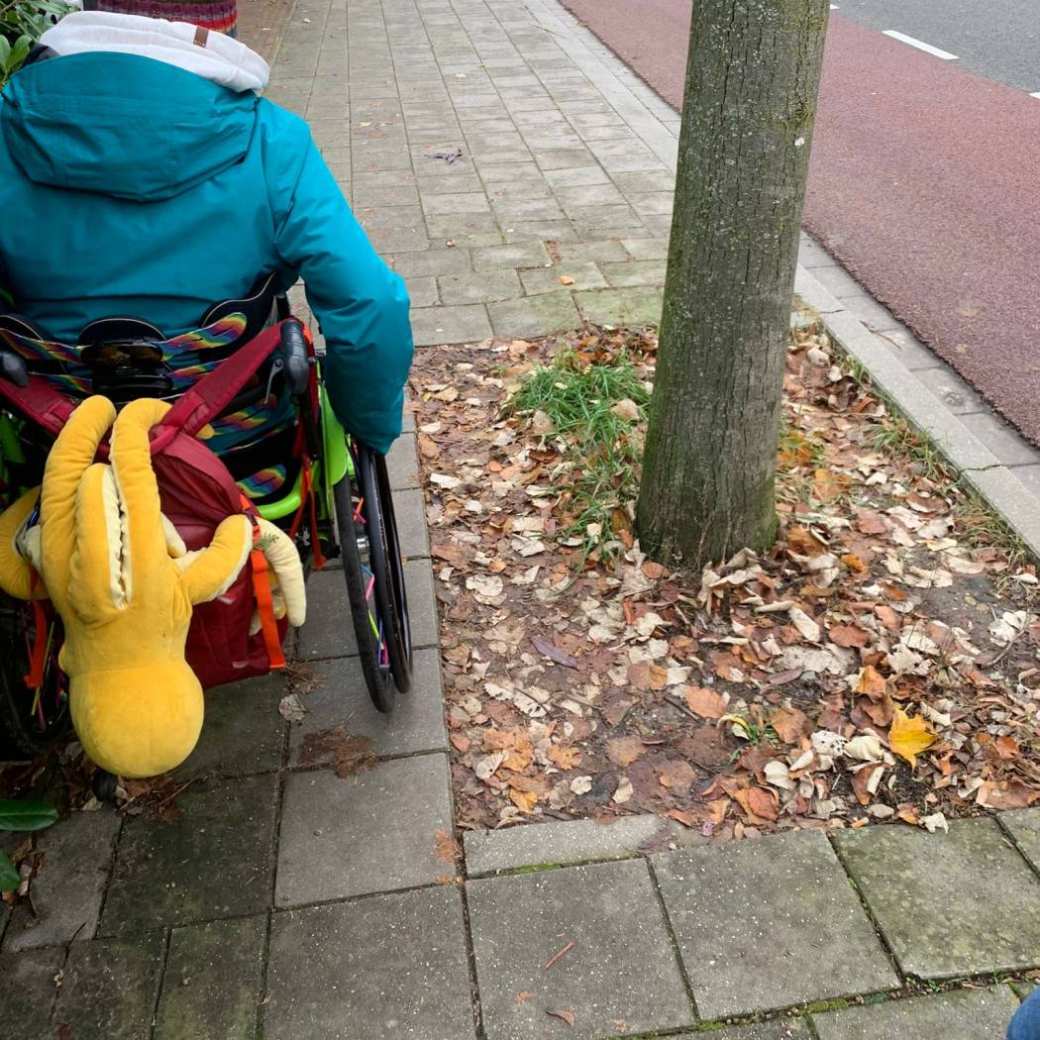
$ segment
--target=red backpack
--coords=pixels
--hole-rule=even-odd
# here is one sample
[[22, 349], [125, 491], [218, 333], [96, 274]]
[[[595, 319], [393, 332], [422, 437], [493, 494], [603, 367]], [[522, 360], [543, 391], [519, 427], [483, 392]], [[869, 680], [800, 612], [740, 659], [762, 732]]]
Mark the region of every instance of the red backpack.
[[[245, 514], [255, 521], [256, 510], [241, 492], [225, 464], [195, 435], [230, 404], [242, 387], [281, 343], [281, 322], [266, 329], [197, 382], [180, 397], [151, 435], [153, 462], [163, 511], [191, 550], [208, 546], [218, 525], [228, 516]], [[205, 688], [269, 672], [286, 665], [282, 648], [287, 622], [274, 619], [267, 563], [261, 551], [255, 549], [243, 570], [227, 591], [215, 600], [195, 607], [187, 641], [186, 658]], [[0, 396], [55, 438], [78, 403], [38, 376], [30, 376], [25, 386], [17, 386], [0, 376]], [[249, 631], [254, 611], [260, 611], [261, 629], [250, 637]], [[107, 457], [107, 442], [98, 454]]]

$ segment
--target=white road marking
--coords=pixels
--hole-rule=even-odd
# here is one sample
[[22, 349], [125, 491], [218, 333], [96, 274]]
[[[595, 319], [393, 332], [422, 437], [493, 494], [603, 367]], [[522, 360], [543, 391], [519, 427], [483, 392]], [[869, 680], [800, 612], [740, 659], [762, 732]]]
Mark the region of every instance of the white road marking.
[[1035, 98], [1040, 99], [1040, 92], [1035, 92], [1030, 94], [1030, 96]]
[[942, 60], [957, 60], [957, 56], [953, 54], [940, 49], [910, 36], [894, 30], [886, 30], [883, 34], [912, 46]]

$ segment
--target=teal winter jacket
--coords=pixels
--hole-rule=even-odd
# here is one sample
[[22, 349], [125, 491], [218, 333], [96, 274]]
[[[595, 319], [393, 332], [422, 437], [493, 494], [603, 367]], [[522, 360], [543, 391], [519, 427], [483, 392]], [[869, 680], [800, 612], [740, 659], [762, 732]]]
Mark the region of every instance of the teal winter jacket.
[[400, 431], [403, 391], [413, 351], [404, 283], [375, 253], [324, 163], [304, 121], [250, 91], [237, 92], [194, 73], [136, 54], [93, 52], [56, 57], [30, 64], [10, 79], [0, 99], [0, 284], [13, 295], [18, 309], [52, 339], [74, 343], [80, 328], [97, 317], [120, 314], [144, 317], [172, 336], [196, 327], [204, 310], [217, 300], [243, 296], [259, 275], [277, 271], [284, 289], [303, 277], [309, 302], [327, 342], [326, 381], [335, 412], [352, 435], [384, 453]]

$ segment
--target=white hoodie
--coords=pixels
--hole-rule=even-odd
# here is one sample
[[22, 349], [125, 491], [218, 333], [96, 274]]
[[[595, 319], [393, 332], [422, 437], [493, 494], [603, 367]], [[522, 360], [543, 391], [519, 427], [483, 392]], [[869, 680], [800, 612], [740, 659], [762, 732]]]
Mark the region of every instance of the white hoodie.
[[61, 56], [92, 52], [113, 52], [133, 54], [167, 63], [222, 85], [236, 92], [261, 91], [267, 85], [270, 70], [266, 61], [242, 43], [223, 34], [201, 30], [189, 23], [115, 13], [74, 11], [43, 34], [39, 42]]

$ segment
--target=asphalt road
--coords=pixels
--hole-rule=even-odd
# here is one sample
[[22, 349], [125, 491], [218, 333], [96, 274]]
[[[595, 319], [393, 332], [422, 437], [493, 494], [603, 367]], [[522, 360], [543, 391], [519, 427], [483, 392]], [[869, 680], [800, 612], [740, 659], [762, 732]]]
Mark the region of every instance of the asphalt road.
[[1040, 92], [1040, 2], [1036, 0], [837, 0], [836, 16], [879, 31], [896, 30], [956, 55], [960, 66], [997, 82], [1022, 89], [1029, 93]]
[[[1040, 99], [1029, 95], [1040, 90], [1040, 4], [1035, 0], [841, 0], [831, 13], [804, 221], [808, 229], [876, 296], [1036, 443], [1040, 441]], [[673, 105], [681, 103], [691, 0], [563, 0], [566, 6]], [[947, 61], [883, 34], [892, 29], [957, 56]]]

